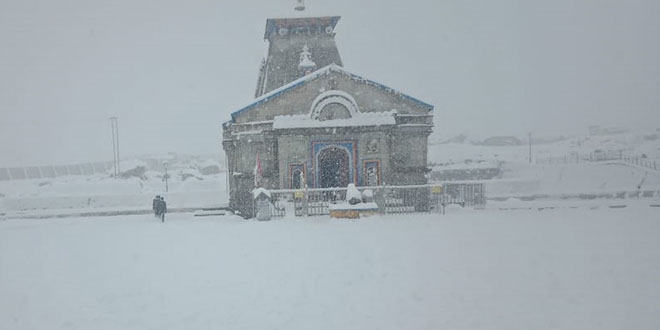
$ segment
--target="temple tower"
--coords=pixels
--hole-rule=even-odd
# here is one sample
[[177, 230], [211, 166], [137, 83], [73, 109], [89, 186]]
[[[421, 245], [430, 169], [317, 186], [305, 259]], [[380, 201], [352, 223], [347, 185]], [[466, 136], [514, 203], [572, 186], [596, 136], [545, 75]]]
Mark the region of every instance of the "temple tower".
[[264, 39], [269, 42], [268, 54], [260, 69], [255, 96], [258, 97], [299, 78], [308, 73], [311, 66], [301, 70], [301, 56], [310, 59], [303, 64], [313, 63], [315, 68], [321, 68], [333, 63], [338, 65], [343, 66], [335, 41], [335, 28], [340, 16], [323, 17], [272, 18], [267, 20]]

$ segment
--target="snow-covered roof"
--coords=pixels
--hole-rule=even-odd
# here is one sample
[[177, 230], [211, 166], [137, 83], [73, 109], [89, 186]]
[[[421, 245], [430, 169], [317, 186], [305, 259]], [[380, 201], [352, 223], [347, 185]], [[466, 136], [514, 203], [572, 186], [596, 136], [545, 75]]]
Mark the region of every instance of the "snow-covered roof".
[[430, 112], [435, 108], [431, 105], [413, 97], [400, 92], [381, 84], [364, 78], [349, 72], [340, 66], [333, 63], [280, 87], [265, 94], [257, 98], [247, 105], [231, 114], [232, 122], [234, 122], [237, 116], [243, 112], [251, 109], [259, 105], [269, 101], [279, 96], [288, 91], [303, 85], [308, 82], [321, 76], [334, 72], [345, 74], [355, 80], [359, 80], [377, 87], [390, 93], [394, 93], [421, 105], [428, 108]]
[[249, 131], [234, 132], [230, 133], [235, 136], [250, 135], [256, 135], [261, 134], [264, 132], [261, 130], [247, 130]]
[[259, 195], [263, 194], [270, 198], [271, 196], [270, 191], [264, 188], [257, 188], [253, 190], [253, 198], [255, 198], [256, 199]]
[[395, 125], [396, 121], [395, 116], [397, 111], [393, 110], [388, 112], [374, 112], [356, 113], [351, 118], [327, 120], [323, 121], [311, 118], [309, 114], [298, 115], [278, 116], [275, 117], [273, 123], [273, 129], [310, 128], [348, 127], [374, 126], [389, 125]]

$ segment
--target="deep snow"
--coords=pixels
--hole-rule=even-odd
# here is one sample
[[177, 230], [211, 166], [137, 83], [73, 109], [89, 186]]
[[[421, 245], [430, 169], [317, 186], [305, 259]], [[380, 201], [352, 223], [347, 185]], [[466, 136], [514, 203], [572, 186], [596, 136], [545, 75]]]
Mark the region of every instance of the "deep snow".
[[660, 220], [660, 209], [643, 204], [634, 204], [625, 209], [596, 208], [506, 211], [488, 210], [483, 211], [451, 210], [448, 215], [413, 215], [352, 220], [332, 220], [326, 217], [275, 220], [270, 222], [245, 221], [236, 217], [196, 218], [189, 214], [171, 214], [163, 224], [148, 216], [50, 220], [0, 220], [0, 329], [441, 329], [658, 329], [660, 324], [657, 308], [660, 304]]

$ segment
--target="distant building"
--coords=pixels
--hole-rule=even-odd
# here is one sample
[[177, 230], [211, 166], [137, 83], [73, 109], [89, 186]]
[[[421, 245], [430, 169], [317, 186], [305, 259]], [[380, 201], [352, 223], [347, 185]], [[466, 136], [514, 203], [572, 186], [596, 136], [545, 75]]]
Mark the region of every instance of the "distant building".
[[496, 136], [494, 137], [490, 137], [486, 139], [482, 142], [482, 145], [489, 146], [518, 146], [523, 144], [523, 142], [519, 139], [513, 136]]
[[598, 125], [593, 125], [589, 127], [589, 134], [592, 136], [598, 136], [613, 135], [627, 133], [628, 131], [626, 128], [622, 127], [602, 127]]
[[267, 58], [261, 63], [254, 102], [231, 114], [231, 120], [223, 124], [223, 147], [227, 156], [231, 207], [251, 217], [252, 207], [252, 191], [257, 185], [270, 189], [283, 189], [345, 187], [351, 182], [359, 186], [425, 184], [427, 167], [427, 141], [433, 125], [433, 106], [383, 85], [356, 75], [344, 69], [335, 41], [335, 28], [340, 16], [267, 19], [264, 38], [270, 43]]

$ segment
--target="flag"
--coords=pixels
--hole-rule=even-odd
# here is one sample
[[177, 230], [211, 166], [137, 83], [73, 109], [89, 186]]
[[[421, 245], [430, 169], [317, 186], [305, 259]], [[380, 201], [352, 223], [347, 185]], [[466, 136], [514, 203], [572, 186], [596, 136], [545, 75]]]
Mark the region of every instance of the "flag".
[[260, 187], [261, 183], [262, 175], [262, 169], [261, 165], [260, 158], [259, 154], [257, 154], [255, 167], [254, 170], [254, 183], [255, 187]]

